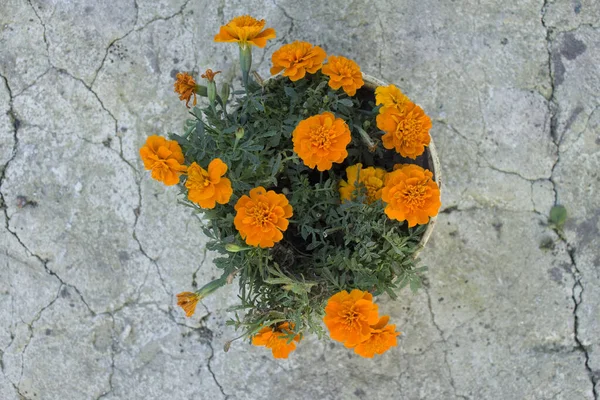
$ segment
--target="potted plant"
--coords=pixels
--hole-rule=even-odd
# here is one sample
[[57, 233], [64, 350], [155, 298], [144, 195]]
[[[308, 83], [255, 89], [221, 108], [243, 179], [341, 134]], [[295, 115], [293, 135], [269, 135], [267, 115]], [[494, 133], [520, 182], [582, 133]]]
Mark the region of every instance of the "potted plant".
[[[326, 334], [363, 356], [372, 357], [395, 345], [399, 334], [386, 316], [380, 316], [374, 297], [386, 293], [394, 299], [396, 290], [408, 285], [415, 290], [419, 285], [419, 274], [425, 269], [417, 267], [416, 255], [429, 239], [440, 204], [440, 170], [430, 133], [431, 122], [423, 110], [395, 87], [363, 74], [356, 63], [345, 57], [327, 54], [318, 46], [299, 41], [284, 45], [272, 54], [272, 78], [265, 81], [252, 72], [252, 46], [262, 47], [277, 34], [266, 23], [244, 15], [221, 27], [214, 41], [231, 42], [239, 44], [243, 89], [231, 92], [229, 83], [216, 84], [216, 73], [209, 69], [202, 75], [204, 86], [187, 73], [178, 73], [175, 90], [190, 109], [191, 118], [185, 123], [185, 133], [169, 137], [151, 136], [139, 151], [146, 169], [151, 170], [153, 178], [181, 188], [183, 203], [204, 214], [204, 232], [211, 240], [207, 248], [223, 255], [214, 261], [223, 275], [194, 292], [180, 292], [177, 302], [190, 318], [198, 301], [234, 279], [239, 279], [241, 300], [230, 323], [255, 345], [269, 347], [276, 358], [286, 358], [305, 333]], [[207, 98], [206, 107], [197, 107], [197, 95]]]

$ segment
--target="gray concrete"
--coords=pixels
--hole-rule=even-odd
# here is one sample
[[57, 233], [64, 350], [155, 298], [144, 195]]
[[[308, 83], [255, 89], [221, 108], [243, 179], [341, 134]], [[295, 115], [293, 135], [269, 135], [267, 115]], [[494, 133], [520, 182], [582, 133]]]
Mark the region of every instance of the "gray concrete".
[[[600, 2], [593, 0], [517, 1], [495, 0], [348, 1], [304, 2], [289, 0], [206, 1], [202, 0], [2, 0], [0, 10], [0, 399], [429, 399], [598, 399], [600, 376]], [[266, 350], [237, 341], [226, 354], [221, 347], [236, 334], [225, 325], [227, 306], [236, 302], [234, 284], [208, 299], [190, 320], [175, 305], [174, 294], [204, 283], [217, 275], [200, 229], [201, 221], [176, 202], [177, 188], [166, 189], [146, 175], [136, 152], [149, 134], [179, 131], [187, 111], [172, 91], [173, 76], [179, 70], [229, 69], [236, 60], [236, 46], [211, 42], [221, 23], [244, 12], [266, 19], [279, 38], [255, 53], [261, 74], [267, 76], [270, 54], [281, 44], [298, 38], [322, 45], [330, 53], [353, 57], [366, 72], [398, 85], [434, 119], [432, 134], [439, 150], [445, 178], [442, 212], [434, 235], [422, 257], [429, 269], [427, 289], [414, 294], [404, 290], [396, 303], [382, 297], [381, 304], [403, 332], [398, 347], [373, 360], [361, 359], [335, 343], [308, 336], [289, 360], [273, 360]], [[554, 203], [564, 204], [570, 214], [561, 238], [545, 222]]]

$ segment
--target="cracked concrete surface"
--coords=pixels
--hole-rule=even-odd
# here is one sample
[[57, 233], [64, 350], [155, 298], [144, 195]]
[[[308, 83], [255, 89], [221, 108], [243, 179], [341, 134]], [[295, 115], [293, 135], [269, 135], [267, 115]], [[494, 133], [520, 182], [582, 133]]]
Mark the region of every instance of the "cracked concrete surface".
[[[600, 384], [600, 3], [593, 0], [550, 0], [533, 2], [477, 1], [364, 1], [296, 2], [289, 0], [206, 1], [173, 0], [81, 1], [4, 0], [0, 5], [0, 399], [260, 399], [277, 397], [295, 399], [599, 399]], [[401, 292], [398, 302], [383, 298], [379, 301], [402, 331], [398, 347], [374, 360], [365, 360], [327, 340], [306, 337], [289, 360], [275, 360], [265, 351], [236, 340], [227, 354], [221, 349], [237, 335], [226, 324], [228, 306], [236, 303], [235, 284], [209, 297], [191, 320], [175, 307], [174, 293], [202, 285], [217, 275], [198, 218], [177, 203], [177, 189], [166, 189], [146, 175], [136, 153], [148, 135], [180, 131], [187, 112], [171, 89], [176, 72], [235, 68], [236, 47], [211, 42], [220, 24], [244, 12], [267, 20], [279, 36], [253, 55], [260, 74], [267, 77], [270, 55], [280, 44], [301, 39], [322, 45], [330, 53], [353, 57], [365, 72], [397, 84], [430, 114], [444, 173], [443, 212], [422, 259], [429, 268], [427, 287], [418, 293]], [[546, 224], [552, 205], [563, 204], [570, 214], [561, 235]]]

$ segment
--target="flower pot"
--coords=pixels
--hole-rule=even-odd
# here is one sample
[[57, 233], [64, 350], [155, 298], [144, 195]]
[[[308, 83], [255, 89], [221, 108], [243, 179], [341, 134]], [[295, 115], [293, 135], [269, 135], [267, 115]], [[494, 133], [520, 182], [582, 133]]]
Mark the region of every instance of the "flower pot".
[[[413, 162], [433, 173], [434, 179], [440, 190], [440, 196], [442, 189], [441, 185], [442, 181], [441, 167], [433, 138], [431, 140], [423, 155], [418, 157], [417, 161]], [[437, 215], [432, 217], [431, 216], [427, 226], [419, 243], [419, 248], [414, 254], [415, 259], [428, 242], [433, 232], [437, 219]], [[374, 93], [377, 87], [390, 85], [389, 84], [380, 79], [374, 77], [363, 72], [362, 75], [365, 85], [362, 87]], [[263, 80], [257, 73], [255, 77], [263, 86], [273, 79], [283, 79], [283, 75], [275, 75]]]

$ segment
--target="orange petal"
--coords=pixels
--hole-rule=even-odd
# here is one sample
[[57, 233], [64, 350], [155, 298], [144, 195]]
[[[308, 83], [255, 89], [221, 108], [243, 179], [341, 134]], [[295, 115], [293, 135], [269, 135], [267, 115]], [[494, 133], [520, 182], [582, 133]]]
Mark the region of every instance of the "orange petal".
[[208, 172], [211, 182], [216, 183], [219, 181], [222, 176], [226, 173], [228, 168], [226, 164], [219, 158], [214, 158], [210, 163], [208, 167]]

